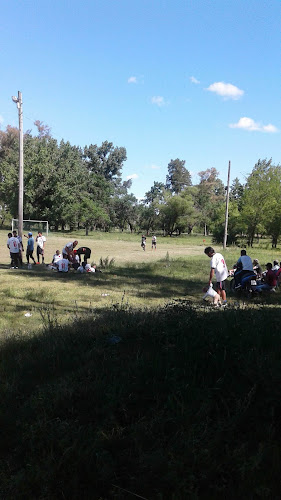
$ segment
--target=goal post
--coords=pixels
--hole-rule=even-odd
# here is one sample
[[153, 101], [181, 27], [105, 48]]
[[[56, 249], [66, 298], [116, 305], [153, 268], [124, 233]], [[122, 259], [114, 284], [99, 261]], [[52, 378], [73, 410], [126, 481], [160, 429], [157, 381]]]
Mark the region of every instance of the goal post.
[[[49, 229], [49, 225], [48, 221], [36, 220], [23, 220], [23, 232], [37, 232], [39, 231], [46, 234], [48, 237]], [[18, 219], [12, 219], [12, 231], [14, 230], [18, 230]]]

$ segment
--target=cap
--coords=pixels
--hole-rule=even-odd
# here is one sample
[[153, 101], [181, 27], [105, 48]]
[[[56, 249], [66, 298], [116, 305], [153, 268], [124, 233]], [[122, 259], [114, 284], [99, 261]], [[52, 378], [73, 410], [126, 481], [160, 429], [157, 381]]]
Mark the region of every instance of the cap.
[[31, 236], [32, 236], [32, 232], [28, 232], [28, 235]]

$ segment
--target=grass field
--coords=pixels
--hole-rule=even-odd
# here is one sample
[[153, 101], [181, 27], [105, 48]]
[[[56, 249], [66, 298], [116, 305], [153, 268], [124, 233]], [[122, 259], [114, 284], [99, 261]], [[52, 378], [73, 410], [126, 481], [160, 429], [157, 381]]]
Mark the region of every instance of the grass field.
[[[105, 268], [102, 274], [80, 275], [72, 272], [64, 275], [49, 271], [42, 265], [10, 271], [5, 232], [0, 235], [1, 314], [0, 383], [1, 412], [0, 497], [6, 500], [114, 500], [132, 500], [137, 497], [146, 500], [279, 500], [281, 469], [280, 387], [281, 381], [280, 290], [250, 301], [228, 294], [228, 308], [215, 310], [202, 304], [202, 287], [208, 279], [210, 262], [203, 252], [212, 240], [203, 237], [159, 238], [157, 252], [142, 251], [139, 236], [117, 233], [107, 234], [96, 233], [85, 239], [82, 234], [48, 236], [45, 261], [50, 261], [54, 251], [75, 238], [92, 249], [95, 263], [108, 256], [115, 259], [114, 268]], [[279, 249], [272, 250], [267, 240], [247, 253], [260, 259], [261, 264], [280, 258]], [[223, 252], [230, 268], [241, 253], [237, 247]]]
[[[147, 239], [147, 248], [145, 252], [140, 248], [140, 235], [133, 235], [125, 233], [94, 233], [87, 237], [83, 234], [50, 234], [46, 242], [45, 263], [51, 262], [56, 249], [62, 249], [65, 243], [77, 238], [80, 246], [86, 245], [92, 249], [92, 261], [99, 264], [100, 258], [114, 259], [114, 267], [105, 269], [102, 273], [82, 275], [73, 272], [63, 275], [47, 270], [45, 266], [37, 265], [28, 270], [26, 264], [19, 270], [9, 269], [9, 253], [6, 247], [7, 232], [1, 231], [0, 236], [1, 317], [0, 322], [0, 331], [12, 332], [21, 330], [23, 332], [41, 328], [48, 321], [66, 322], [71, 318], [87, 314], [93, 310], [110, 306], [124, 301], [133, 307], [156, 307], [174, 299], [187, 299], [200, 304], [202, 296], [202, 287], [207, 281], [209, 270], [209, 259], [203, 254], [205, 246], [211, 245], [211, 239], [200, 236], [173, 238], [158, 236], [157, 250], [152, 252], [150, 238]], [[280, 256], [277, 250], [261, 247], [254, 250], [253, 257], [258, 257], [263, 264]], [[239, 249], [229, 248], [223, 253], [230, 268], [239, 256]], [[238, 299], [229, 297], [230, 304]], [[26, 317], [26, 312], [32, 316]], [[274, 298], [273, 303], [279, 302]], [[265, 241], [264, 245], [270, 246]]]

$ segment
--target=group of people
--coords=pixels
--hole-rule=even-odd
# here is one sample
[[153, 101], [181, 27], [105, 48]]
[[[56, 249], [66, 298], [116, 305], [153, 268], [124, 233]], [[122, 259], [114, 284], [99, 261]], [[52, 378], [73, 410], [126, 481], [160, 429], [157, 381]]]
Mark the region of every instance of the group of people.
[[[10, 231], [8, 234], [7, 247], [10, 251], [11, 263], [11, 269], [17, 269], [18, 267], [23, 265], [22, 257], [24, 250], [23, 242], [21, 236], [18, 235], [16, 229], [11, 233]], [[37, 264], [39, 264], [40, 255], [42, 259], [42, 263], [44, 263], [44, 248], [46, 240], [45, 236], [39, 231], [36, 238], [37, 248]], [[28, 238], [26, 251], [26, 255], [27, 263], [30, 264], [30, 259], [33, 260], [34, 264], [36, 263], [33, 255], [35, 243], [33, 236], [31, 232], [29, 232], [27, 237], [25, 234], [24, 237]]]
[[[58, 270], [58, 272], [68, 272], [69, 268], [71, 267], [79, 272], [96, 272], [96, 265], [92, 266], [87, 262], [91, 255], [91, 249], [87, 247], [82, 247], [75, 249], [79, 241], [75, 240], [66, 244], [63, 248], [61, 253], [57, 250], [53, 257], [50, 267], [51, 268]], [[81, 258], [82, 254], [84, 256], [83, 263]]]
[[[241, 287], [241, 282], [244, 276], [252, 272], [255, 275], [257, 283], [256, 290], [257, 292], [274, 290], [277, 285], [279, 275], [281, 275], [281, 261], [279, 266], [279, 262], [275, 260], [272, 265], [270, 261], [266, 265], [266, 270], [263, 272], [258, 259], [252, 260], [247, 254], [246, 250], [242, 249], [239, 259], [233, 267], [235, 284], [235, 288], [238, 289]], [[230, 274], [228, 270], [224, 257], [219, 253], [215, 251], [212, 247], [206, 247], [204, 252], [211, 260], [210, 264], [211, 268], [209, 278], [208, 285], [203, 288], [204, 295], [203, 299], [211, 297], [215, 306], [227, 304], [226, 295], [226, 280]], [[212, 281], [215, 274], [216, 280], [215, 290], [213, 288]]]
[[[146, 236], [144, 235], [142, 235], [141, 240], [141, 246], [144, 252], [146, 249]], [[157, 239], [155, 235], [153, 235], [152, 238], [152, 244], [151, 249], [154, 250], [152, 249], [156, 250], [156, 245]]]
[[[73, 242], [69, 242], [63, 247], [62, 252], [56, 250], [51, 263], [47, 266], [52, 267], [60, 272], [68, 272], [70, 266], [76, 270], [83, 272], [96, 272], [96, 266], [91, 266], [88, 262], [91, 256], [91, 249], [87, 247], [81, 247], [77, 249], [78, 241], [74, 240]], [[40, 258], [43, 265], [45, 262], [44, 257], [46, 237], [39, 231], [35, 239], [34, 238], [32, 232], [28, 232], [28, 235], [24, 235], [27, 239], [26, 254], [26, 258], [28, 266], [31, 264], [31, 260], [35, 264], [40, 264]], [[8, 233], [7, 247], [10, 252], [11, 262], [10, 267], [13, 269], [17, 269], [23, 265], [22, 255], [23, 257], [24, 248], [22, 238], [18, 235], [16, 229], [12, 232]], [[35, 241], [37, 245], [36, 252], [37, 259], [36, 261], [33, 255], [35, 248]], [[84, 257], [82, 263], [82, 256]]]

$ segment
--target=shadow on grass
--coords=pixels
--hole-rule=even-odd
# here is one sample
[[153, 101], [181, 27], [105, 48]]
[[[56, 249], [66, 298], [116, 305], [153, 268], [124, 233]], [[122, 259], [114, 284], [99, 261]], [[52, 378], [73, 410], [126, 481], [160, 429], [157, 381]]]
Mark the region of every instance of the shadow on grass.
[[137, 495], [150, 500], [205, 499], [226, 500], [268, 498], [278, 499], [280, 494], [280, 411], [281, 353], [280, 308], [272, 315], [272, 308], [242, 310], [232, 309], [207, 312], [183, 300], [155, 310], [135, 310], [121, 305], [98, 311], [86, 321], [75, 321], [64, 327], [51, 326], [44, 333], [24, 339], [16, 336], [2, 343], [0, 351], [1, 403], [0, 425], [5, 431], [1, 439], [0, 497], [6, 500], [22, 498], [37, 499], [130, 499]]

